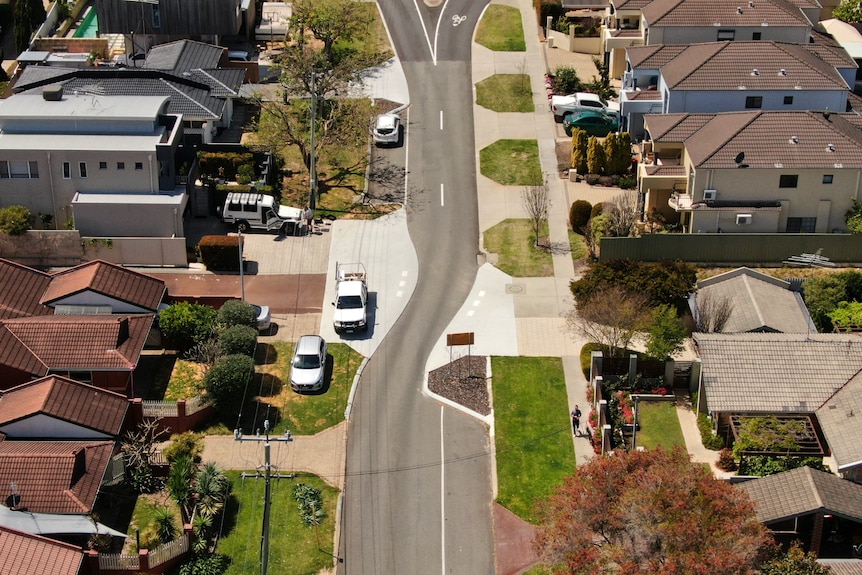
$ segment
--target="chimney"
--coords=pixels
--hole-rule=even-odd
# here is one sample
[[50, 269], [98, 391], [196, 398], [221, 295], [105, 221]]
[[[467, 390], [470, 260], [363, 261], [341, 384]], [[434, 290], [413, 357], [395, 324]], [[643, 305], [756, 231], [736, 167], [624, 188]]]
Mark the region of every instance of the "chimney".
[[63, 86], [61, 85], [45, 86], [42, 91], [43, 99], [46, 101], [61, 101], [63, 94]]

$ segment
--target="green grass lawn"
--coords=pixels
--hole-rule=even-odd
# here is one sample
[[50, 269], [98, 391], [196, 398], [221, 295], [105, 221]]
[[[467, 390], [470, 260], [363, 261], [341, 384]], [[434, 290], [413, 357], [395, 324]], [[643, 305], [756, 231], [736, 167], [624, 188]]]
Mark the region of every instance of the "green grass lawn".
[[529, 76], [525, 74], [496, 74], [476, 84], [476, 92], [477, 104], [491, 110], [499, 112], [518, 112], [529, 113], [535, 110], [532, 95]]
[[[329, 486], [316, 476], [299, 475], [294, 479], [271, 481], [271, 511], [269, 572], [284, 575], [313, 575], [333, 564], [333, 541], [338, 490]], [[233, 559], [226, 575], [257, 575], [260, 571], [260, 555], [264, 486], [263, 478], [241, 480], [239, 471], [225, 472], [233, 484], [233, 495], [227, 506], [225, 523], [228, 528], [218, 544], [217, 552], [227, 555]], [[306, 483], [321, 490], [326, 516], [317, 528], [306, 527], [301, 521], [296, 502], [293, 498], [293, 487], [299, 483]]]
[[670, 449], [677, 445], [685, 448], [685, 442], [682, 433], [674, 402], [668, 401], [640, 401], [638, 405], [638, 417], [640, 425], [636, 440], [637, 445], [652, 449], [658, 446]]
[[123, 552], [136, 553], [137, 547], [136, 530], [141, 536], [142, 547], [146, 547], [146, 539], [148, 530], [155, 529], [157, 510], [161, 507], [167, 507], [174, 512], [174, 522], [179, 534], [183, 525], [179, 508], [170, 498], [166, 489], [159, 493], [147, 495], [138, 495], [136, 501], [128, 533], [132, 536], [125, 542], [128, 549]]
[[499, 51], [525, 51], [526, 47], [520, 13], [517, 8], [494, 4], [489, 6], [479, 23], [476, 33], [476, 42], [492, 50]]
[[480, 158], [481, 174], [501, 184], [508, 185], [537, 186], [543, 183], [542, 172], [539, 157], [538, 144], [536, 140], [523, 140], [506, 139], [497, 141], [480, 151]]
[[568, 234], [571, 253], [574, 261], [587, 257], [588, 251], [583, 236], [568, 229]]
[[181, 359], [177, 359], [174, 365], [164, 396], [164, 401], [176, 401], [180, 399], [190, 399], [200, 395], [203, 385], [203, 377], [204, 371], [202, 365], [191, 361]]
[[534, 506], [536, 502], [547, 497], [553, 489], [561, 483], [564, 477], [573, 473], [576, 467], [562, 362], [559, 358], [511, 357], [492, 357], [497, 469], [499, 484], [497, 501], [525, 520], [535, 523]]
[[[551, 255], [547, 250], [535, 248], [535, 235], [532, 228], [532, 221], [525, 219], [508, 219], [495, 225], [483, 234], [485, 250], [499, 255], [497, 266], [502, 271], [514, 277], [548, 277], [553, 275], [553, 264]], [[542, 231], [542, 235], [547, 236], [547, 223]]]

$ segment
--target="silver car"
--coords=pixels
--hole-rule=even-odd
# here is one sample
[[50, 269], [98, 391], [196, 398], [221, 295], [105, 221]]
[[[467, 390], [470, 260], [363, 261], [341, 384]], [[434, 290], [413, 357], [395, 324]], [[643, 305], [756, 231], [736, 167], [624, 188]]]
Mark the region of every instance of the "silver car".
[[291, 364], [290, 381], [292, 389], [296, 391], [312, 390], [319, 390], [323, 385], [326, 365], [327, 345], [324, 339], [317, 335], [302, 335], [297, 343]]
[[398, 115], [389, 113], [378, 115], [372, 130], [373, 139], [376, 145], [396, 145], [400, 142], [401, 121]]

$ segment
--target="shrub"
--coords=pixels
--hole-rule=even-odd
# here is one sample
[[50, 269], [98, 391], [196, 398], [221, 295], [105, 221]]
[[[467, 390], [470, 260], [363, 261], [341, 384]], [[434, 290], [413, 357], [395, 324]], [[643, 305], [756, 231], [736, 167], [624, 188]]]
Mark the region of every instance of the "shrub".
[[572, 145], [571, 164], [578, 174], [586, 174], [588, 170], [587, 159], [588, 143], [589, 139], [586, 131], [575, 127], [572, 131]]
[[212, 307], [204, 305], [185, 302], [180, 302], [171, 305], [159, 313], [158, 317], [159, 325], [163, 334], [181, 350], [187, 350], [196, 344], [207, 340], [211, 335], [215, 326], [216, 312]]
[[726, 447], [720, 450], [718, 458], [716, 462], [716, 466], [723, 471], [733, 471], [737, 469], [737, 465], [732, 450]]
[[197, 247], [200, 252], [202, 262], [206, 265], [207, 269], [217, 271], [239, 271], [240, 260], [239, 245], [239, 236], [234, 236], [209, 235], [203, 236]]
[[555, 20], [559, 18], [565, 14], [565, 11], [560, 0], [541, 0], [540, 10], [541, 18], [539, 24], [541, 26], [545, 26], [548, 16], [551, 16]]
[[592, 174], [601, 174], [605, 171], [606, 161], [604, 147], [597, 137], [591, 136], [589, 140], [587, 152], [587, 164], [588, 172]]
[[[662, 262], [648, 263], [631, 260], [609, 260], [592, 263], [582, 278], [571, 283], [571, 290], [578, 304], [582, 305], [596, 293], [611, 286], [618, 286], [627, 291], [646, 293], [649, 297], [651, 307], [666, 304], [683, 309], [689, 293], [693, 290], [697, 279], [695, 266], [682, 262]], [[597, 228], [599, 219], [606, 217], [602, 215], [594, 218], [590, 224]]]
[[18, 205], [14, 205], [3, 208], [0, 208], [0, 232], [13, 236], [21, 235], [27, 232], [31, 228], [30, 221], [30, 212], [26, 207]]
[[199, 167], [201, 175], [212, 178], [223, 177], [226, 179], [235, 179], [239, 166], [246, 164], [254, 164], [254, 156], [250, 153], [220, 152], [200, 152], [198, 156], [199, 160]]
[[583, 85], [581, 81], [578, 77], [576, 69], [569, 67], [561, 67], [555, 71], [553, 79], [553, 92], [557, 94], [569, 94], [580, 91]]
[[707, 449], [716, 450], [720, 450], [725, 448], [725, 443], [724, 438], [720, 435], [713, 433], [713, 428], [711, 420], [706, 414], [700, 413], [697, 418], [697, 424], [701, 434], [703, 444]]
[[577, 200], [571, 204], [569, 218], [572, 229], [574, 232], [583, 234], [582, 228], [586, 225], [590, 218], [592, 206], [587, 200]]
[[257, 319], [255, 310], [253, 306], [241, 300], [229, 300], [222, 305], [218, 312], [217, 319], [218, 325], [223, 328], [227, 328], [238, 325], [246, 326], [256, 328], [257, 324]]
[[604, 207], [604, 203], [600, 202], [593, 205], [590, 215], [590, 220], [600, 215], [602, 215]]
[[171, 436], [171, 444], [162, 450], [162, 454], [168, 462], [172, 464], [178, 457], [184, 456], [188, 457], [195, 463], [200, 463], [203, 449], [203, 435], [198, 433], [190, 432], [187, 432]]
[[250, 184], [255, 178], [255, 170], [253, 165], [249, 164], [241, 164], [237, 170], [240, 184]]
[[634, 177], [620, 177], [618, 185], [621, 189], [634, 189], [637, 185], [637, 179]]
[[219, 337], [219, 347], [221, 354], [226, 355], [242, 354], [253, 357], [257, 341], [258, 333], [256, 329], [245, 325], [235, 325], [226, 329]]
[[822, 458], [818, 457], [788, 456], [748, 455], [741, 459], [739, 470], [739, 475], [757, 476], [761, 477], [779, 473], [801, 467], [809, 467], [814, 469], [831, 473], [831, 471], [823, 465]]
[[246, 386], [252, 376], [254, 368], [254, 362], [251, 357], [240, 354], [224, 356], [216, 361], [204, 377], [204, 385], [215, 408], [224, 415], [231, 415], [237, 413], [241, 406], [244, 398]]

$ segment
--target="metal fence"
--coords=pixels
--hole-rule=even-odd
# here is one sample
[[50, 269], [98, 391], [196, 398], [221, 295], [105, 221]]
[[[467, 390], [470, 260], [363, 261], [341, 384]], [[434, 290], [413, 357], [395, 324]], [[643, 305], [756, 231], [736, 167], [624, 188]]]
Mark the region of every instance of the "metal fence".
[[178, 406], [176, 402], [163, 401], [159, 400], [144, 400], [142, 403], [142, 408], [144, 417], [154, 418], [177, 417], [179, 416]]
[[186, 401], [186, 414], [189, 415], [196, 413], [204, 409], [210, 405], [207, 399], [201, 396], [196, 396]]

